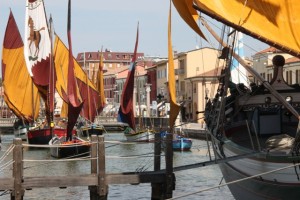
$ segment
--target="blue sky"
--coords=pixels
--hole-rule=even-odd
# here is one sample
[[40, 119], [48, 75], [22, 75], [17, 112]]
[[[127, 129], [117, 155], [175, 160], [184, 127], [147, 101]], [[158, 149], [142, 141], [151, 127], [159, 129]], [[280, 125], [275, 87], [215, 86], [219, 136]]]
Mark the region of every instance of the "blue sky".
[[[121, 51], [132, 52], [134, 48], [135, 37], [137, 24], [139, 21], [140, 27], [139, 29], [140, 33], [138, 51], [143, 53], [147, 56], [157, 56], [166, 57], [167, 53], [167, 29], [169, 5], [169, 0], [131, 0], [127, 1], [121, 0], [72, 0], [72, 24], [71, 31], [74, 56], [79, 52], [88, 51], [99, 51], [103, 45], [103, 49], [109, 49], [113, 51]], [[173, 50], [180, 52], [190, 51], [198, 47], [211, 46], [199, 38], [185, 23], [180, 17], [173, 7], [172, 22], [172, 32]], [[24, 36], [25, 8], [25, 0], [0, 0], [0, 40], [2, 43], [10, 8], [11, 8], [17, 22], [21, 35]], [[56, 32], [67, 45], [67, 8], [68, 0], [44, 0], [46, 8], [47, 15], [52, 15]], [[258, 47], [258, 51], [264, 49], [266, 46], [254, 41], [255, 46]], [[256, 52], [245, 49], [246, 55], [251, 56]], [[218, 47], [217, 43], [212, 39], [214, 47]]]

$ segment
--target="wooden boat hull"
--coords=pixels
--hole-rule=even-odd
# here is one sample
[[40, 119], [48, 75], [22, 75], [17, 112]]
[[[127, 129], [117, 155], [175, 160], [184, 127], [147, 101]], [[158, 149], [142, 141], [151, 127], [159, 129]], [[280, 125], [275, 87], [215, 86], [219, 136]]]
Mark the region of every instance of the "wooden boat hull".
[[64, 143], [66, 139], [63, 135], [62, 137], [53, 137], [49, 142], [49, 146], [54, 145], [50, 149], [51, 156], [57, 158], [70, 158], [77, 157], [88, 156], [90, 153], [90, 143], [76, 136], [73, 136], [73, 140], [70, 142], [66, 144], [64, 144]]
[[[37, 129], [29, 130], [27, 134], [28, 142], [30, 144], [48, 144], [49, 142], [52, 138], [51, 132], [50, 128], [44, 128], [42, 129]], [[59, 137], [64, 136], [66, 136], [67, 130], [62, 128], [54, 128], [53, 133], [53, 135], [55, 135]], [[73, 135], [77, 134], [76, 133], [75, 129], [74, 131], [73, 129]]]
[[[297, 175], [300, 173], [299, 167], [291, 167], [287, 168], [289, 166], [293, 165], [293, 161], [297, 163], [300, 161], [300, 157], [296, 156], [292, 159], [282, 153], [277, 155], [276, 154], [272, 155], [265, 152], [253, 157], [243, 158], [233, 161], [219, 164], [221, 170], [225, 180], [228, 183], [244, 179], [248, 179], [232, 184], [228, 185], [231, 192], [236, 199], [250, 200], [255, 199], [299, 199], [300, 193], [300, 182]], [[251, 150], [240, 146], [227, 139], [222, 146], [215, 137], [214, 140], [214, 146], [217, 158], [223, 158], [247, 154], [252, 152]], [[248, 178], [259, 174], [264, 174], [254, 178]], [[278, 171], [275, 170], [286, 167], [286, 168], [286, 169]], [[276, 172], [267, 173], [274, 170]]]

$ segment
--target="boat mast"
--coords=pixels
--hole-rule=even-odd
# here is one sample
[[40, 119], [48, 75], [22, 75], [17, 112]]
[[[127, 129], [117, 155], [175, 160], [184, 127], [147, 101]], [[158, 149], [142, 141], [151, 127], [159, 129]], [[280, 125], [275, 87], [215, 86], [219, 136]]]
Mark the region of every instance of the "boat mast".
[[238, 55], [224, 42], [221, 39], [216, 33], [216, 32], [212, 30], [212, 29], [202, 17], [200, 17], [200, 19], [202, 23], [213, 36], [223, 47], [227, 47], [231, 50], [228, 51], [232, 52], [232, 56], [250, 73], [265, 86], [265, 88], [269, 90], [271, 94], [273, 94], [275, 98], [283, 104], [297, 119], [300, 119], [299, 113], [277, 92], [269, 83], [248, 64]]
[[[55, 93], [55, 89], [54, 82], [55, 84], [54, 75], [54, 70], [53, 51], [53, 24], [52, 15], [50, 14], [49, 24], [50, 24], [49, 28], [50, 40], [50, 47], [51, 51], [50, 56], [50, 67], [49, 71], [50, 71], [48, 95], [49, 110], [50, 128], [50, 132], [53, 137], [54, 119], [54, 111], [55, 107], [54, 103]], [[51, 110], [52, 107], [52, 112]]]

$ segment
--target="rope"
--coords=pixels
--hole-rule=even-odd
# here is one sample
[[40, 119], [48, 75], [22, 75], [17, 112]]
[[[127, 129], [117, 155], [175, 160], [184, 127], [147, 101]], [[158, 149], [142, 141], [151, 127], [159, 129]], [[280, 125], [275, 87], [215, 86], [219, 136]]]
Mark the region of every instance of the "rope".
[[211, 187], [206, 188], [195, 192], [189, 193], [179, 196], [172, 198], [169, 199], [177, 199], [181, 198], [195, 194], [210, 190], [221, 187], [231, 185], [237, 183], [254, 178], [268, 174], [269, 174], [286, 169], [293, 167], [298, 166], [300, 165], [300, 163], [296, 164], [290, 165], [287, 166], [266, 172], [251, 176], [237, 180], [226, 183], [219, 185]]
[[15, 145], [13, 144], [11, 144], [4, 154], [2, 156], [0, 159], [0, 163], [10, 154], [8, 153], [12, 153], [10, 152], [14, 149]]
[[2, 171], [8, 167], [9, 166], [13, 164], [14, 162], [15, 161], [11, 160], [1, 166], [0, 167], [0, 171]]

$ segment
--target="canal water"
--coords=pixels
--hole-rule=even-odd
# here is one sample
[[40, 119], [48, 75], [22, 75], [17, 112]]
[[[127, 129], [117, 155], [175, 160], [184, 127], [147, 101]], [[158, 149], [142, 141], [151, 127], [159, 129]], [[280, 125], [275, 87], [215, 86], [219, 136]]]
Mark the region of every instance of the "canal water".
[[[222, 175], [217, 165], [213, 165], [204, 167], [176, 172], [176, 187], [173, 193], [173, 197], [185, 196], [178, 199], [191, 200], [195, 200], [199, 199], [206, 200], [213, 200], [217, 199], [230, 200], [234, 199], [227, 187], [221, 187], [188, 196], [183, 195], [194, 193], [212, 187], [219, 185], [222, 180]], [[132, 144], [118, 144], [106, 143], [106, 172], [111, 173], [132, 172], [136, 171], [153, 170], [153, 159], [154, 143]], [[24, 176], [42, 176], [80, 174], [90, 174], [90, 161], [80, 161], [59, 162], [50, 156], [50, 151], [46, 148], [32, 148], [24, 147], [24, 154], [25, 164]], [[29, 190], [25, 190], [24, 200], [85, 200], [89, 199], [89, 191], [87, 187], [69, 187], [64, 189], [56, 188], [42, 188]], [[129, 185], [131, 184], [113, 185], [109, 185], [108, 200], [147, 200], [151, 199], [151, 184], [150, 184]], [[174, 158], [173, 163], [174, 167], [183, 165], [196, 163], [209, 160], [209, 157], [205, 141], [193, 139], [193, 146], [190, 152], [174, 152]], [[0, 160], [0, 177], [8, 177], [12, 176], [11, 164], [7, 167], [3, 167], [4, 164], [9, 162], [12, 158], [11, 152], [4, 160]], [[2, 148], [0, 152], [1, 159], [15, 137], [11, 134], [5, 134], [0, 137], [2, 137]], [[105, 133], [105, 141], [124, 141], [125, 139], [122, 133]], [[0, 200], [10, 199], [10, 195], [0, 192]], [[165, 168], [164, 156], [162, 158], [162, 168]], [[136, 156], [143, 155], [140, 157]]]

